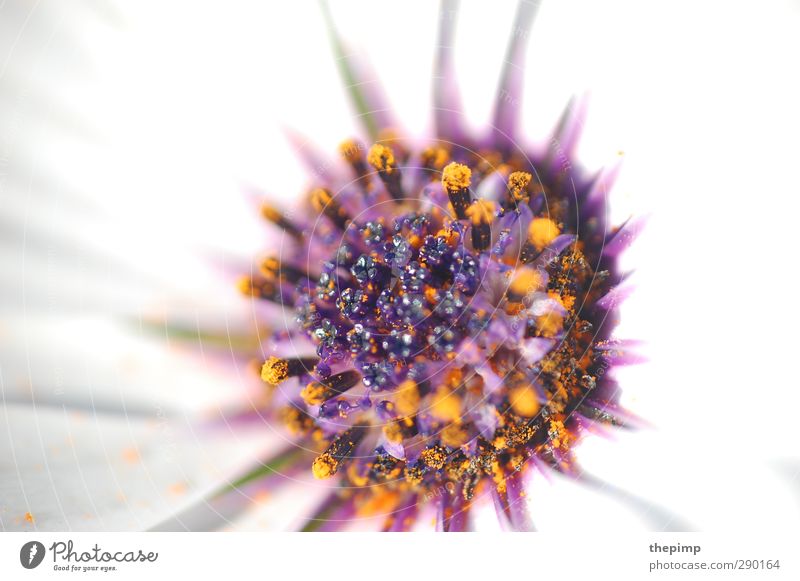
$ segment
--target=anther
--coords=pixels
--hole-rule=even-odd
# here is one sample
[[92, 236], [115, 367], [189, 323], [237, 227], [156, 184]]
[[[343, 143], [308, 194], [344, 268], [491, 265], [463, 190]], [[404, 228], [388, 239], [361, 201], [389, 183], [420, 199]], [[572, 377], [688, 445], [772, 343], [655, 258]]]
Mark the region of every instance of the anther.
[[261, 262], [260, 267], [261, 272], [268, 280], [275, 281], [285, 280], [294, 283], [298, 282], [309, 277], [308, 273], [297, 267], [282, 262], [277, 258], [272, 256], [266, 258]]
[[261, 375], [262, 380], [271, 385], [276, 386], [291, 377], [295, 377], [310, 373], [319, 361], [317, 357], [281, 358], [270, 356], [262, 366]]
[[341, 206], [333, 197], [328, 190], [321, 188], [317, 188], [311, 192], [311, 199], [312, 205], [316, 211], [326, 216], [337, 226], [341, 229], [346, 230], [350, 217]]
[[441, 146], [432, 146], [423, 150], [420, 156], [422, 167], [437, 176], [443, 169], [450, 159], [450, 155], [447, 149]]
[[528, 202], [530, 199], [530, 192], [528, 191], [528, 187], [531, 181], [532, 177], [530, 173], [519, 171], [510, 174], [508, 178], [508, 196], [510, 200], [514, 205]]
[[527, 296], [541, 289], [543, 282], [543, 275], [537, 270], [530, 267], [521, 267], [514, 272], [510, 283], [507, 292], [508, 299], [512, 302], [520, 302]]
[[271, 280], [261, 277], [256, 277], [244, 276], [237, 281], [237, 286], [240, 292], [247, 296], [268, 300], [278, 304], [283, 305], [291, 303], [293, 299], [291, 290], [283, 286], [277, 280]]
[[472, 240], [473, 248], [478, 251], [486, 250], [491, 244], [491, 226], [494, 220], [496, 207], [494, 203], [488, 200], [476, 200], [467, 208], [466, 213], [472, 224]]
[[458, 219], [467, 219], [466, 211], [470, 204], [471, 196], [469, 189], [471, 181], [471, 170], [465, 165], [456, 162], [452, 162], [444, 168], [442, 178], [442, 183], [445, 190], [454, 209]]
[[369, 181], [368, 177], [369, 171], [363, 155], [364, 148], [361, 143], [353, 139], [348, 139], [341, 143], [339, 147], [339, 151], [343, 158], [352, 168], [358, 180], [359, 185], [366, 190], [369, 186]]
[[312, 381], [301, 391], [301, 396], [306, 403], [310, 405], [320, 405], [329, 400], [348, 391], [360, 381], [361, 377], [357, 371], [353, 370], [348, 370], [329, 377], [323, 381]]
[[560, 230], [557, 224], [552, 219], [544, 217], [533, 218], [529, 225], [527, 235], [527, 239], [521, 250], [520, 260], [527, 263], [531, 261], [537, 256], [556, 238], [561, 234]]
[[389, 147], [380, 143], [376, 143], [370, 148], [367, 159], [370, 165], [377, 171], [387, 190], [393, 199], [399, 202], [404, 198], [401, 183], [401, 174], [397, 164], [393, 150]]
[[342, 465], [352, 454], [365, 435], [367, 430], [367, 426], [354, 426], [336, 437], [324, 452], [314, 460], [312, 467], [312, 471], [315, 478], [320, 479], [328, 478], [334, 475]]
[[298, 239], [302, 239], [303, 235], [299, 227], [290, 220], [282, 213], [274, 207], [266, 203], [261, 205], [261, 215], [267, 220], [275, 224], [289, 234]]

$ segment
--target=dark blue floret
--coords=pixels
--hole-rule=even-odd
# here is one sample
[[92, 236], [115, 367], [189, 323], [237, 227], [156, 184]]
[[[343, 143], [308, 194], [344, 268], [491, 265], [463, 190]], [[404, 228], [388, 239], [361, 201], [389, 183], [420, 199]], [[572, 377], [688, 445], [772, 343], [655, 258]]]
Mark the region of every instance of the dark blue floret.
[[392, 267], [397, 269], [401, 269], [407, 265], [411, 258], [413, 252], [409, 243], [402, 236], [395, 234], [385, 247], [386, 252], [384, 256], [387, 263]]
[[412, 293], [418, 293], [424, 291], [426, 285], [430, 283], [431, 279], [431, 273], [427, 268], [423, 267], [416, 261], [411, 261], [406, 267], [401, 278], [403, 290]]
[[442, 267], [446, 267], [448, 263], [448, 257], [452, 255], [452, 250], [443, 237], [439, 236], [427, 236], [424, 240], [422, 246], [419, 251], [419, 260], [432, 270], [436, 270]]
[[375, 261], [373, 257], [366, 255], [361, 255], [356, 261], [351, 268], [351, 272], [360, 285], [365, 286], [371, 283], [375, 285], [382, 285], [389, 281], [390, 275], [389, 269], [385, 265]]
[[410, 213], [395, 219], [395, 232], [404, 232], [422, 237], [427, 231], [429, 223], [429, 218], [424, 214]]
[[420, 294], [405, 293], [393, 303], [393, 307], [394, 313], [398, 320], [405, 325], [415, 325], [423, 321], [428, 314], [424, 295]]
[[433, 308], [434, 313], [444, 320], [452, 321], [458, 319], [463, 313], [465, 309], [465, 304], [460, 295], [461, 294], [455, 294], [450, 291], [436, 293], [436, 303]]
[[337, 282], [335, 273], [336, 265], [332, 262], [325, 262], [322, 266], [322, 271], [317, 284], [316, 290], [318, 298], [325, 300], [333, 299], [336, 295], [336, 286]]
[[413, 334], [407, 330], [392, 330], [389, 335], [384, 337], [382, 343], [382, 347], [385, 353], [392, 359], [403, 359], [412, 355], [419, 351], [419, 346], [415, 345], [415, 339]]
[[335, 344], [338, 331], [337, 327], [328, 319], [323, 319], [318, 327], [314, 329], [313, 334], [314, 338], [319, 342], [319, 346], [318, 351], [322, 352], [323, 348], [333, 349]]
[[355, 255], [351, 246], [347, 244], [341, 244], [337, 250], [335, 259], [338, 266], [348, 269], [352, 266], [355, 260]]
[[427, 339], [429, 345], [438, 353], [443, 355], [453, 351], [461, 338], [459, 333], [452, 326], [444, 325], [438, 325], [429, 332]]
[[468, 253], [464, 252], [457, 252], [453, 254], [453, 261], [450, 266], [450, 270], [453, 275], [453, 280], [456, 287], [465, 294], [470, 296], [475, 294], [480, 286], [481, 279], [480, 272], [480, 268], [475, 257]]
[[382, 361], [378, 362], [365, 362], [360, 364], [360, 370], [362, 374], [362, 380], [364, 385], [373, 391], [379, 391], [391, 388], [396, 385], [396, 375], [393, 367], [388, 361]]
[[356, 324], [347, 334], [348, 347], [351, 354], [355, 355], [367, 351], [370, 347], [371, 332], [360, 324]]
[[343, 316], [349, 319], [360, 319], [368, 315], [371, 311], [371, 296], [360, 289], [346, 288], [340, 294], [336, 302], [339, 309]]
[[364, 224], [359, 230], [363, 240], [368, 246], [376, 246], [382, 243], [385, 237], [384, 227], [382, 223], [373, 221], [371, 221]]

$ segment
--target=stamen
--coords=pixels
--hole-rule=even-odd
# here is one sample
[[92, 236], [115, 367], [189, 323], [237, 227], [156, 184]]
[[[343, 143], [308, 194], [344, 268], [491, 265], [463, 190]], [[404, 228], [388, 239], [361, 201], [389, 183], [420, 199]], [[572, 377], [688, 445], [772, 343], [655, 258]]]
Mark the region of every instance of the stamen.
[[286, 289], [285, 291], [278, 282], [258, 277], [243, 276], [239, 280], [236, 285], [240, 292], [246, 296], [268, 300], [276, 303], [280, 305], [284, 305], [292, 301], [291, 293]]
[[408, 159], [410, 154], [408, 149], [404, 146], [404, 141], [399, 132], [390, 127], [386, 127], [379, 132], [375, 140], [376, 143], [392, 147], [396, 159], [403, 163]]
[[443, 169], [442, 183], [444, 188], [455, 211], [457, 219], [467, 219], [466, 211], [469, 206], [471, 197], [469, 189], [471, 181], [471, 170], [465, 165], [456, 162], [452, 162]]
[[261, 213], [264, 218], [280, 227], [289, 234], [298, 239], [303, 239], [303, 234], [299, 227], [292, 222], [283, 214], [271, 205], [264, 203], [261, 207]]
[[353, 139], [347, 139], [339, 145], [339, 150], [343, 158], [349, 163], [358, 179], [359, 184], [366, 190], [369, 186], [369, 182], [368, 177], [369, 171], [364, 159], [363, 153], [364, 149], [363, 145], [359, 142]]
[[367, 161], [375, 168], [389, 193], [395, 201], [400, 201], [404, 198], [401, 183], [401, 174], [399, 169], [398, 169], [394, 153], [390, 147], [376, 142], [369, 150]]
[[407, 380], [399, 385], [395, 393], [395, 398], [394, 403], [399, 414], [403, 416], [412, 416], [416, 414], [418, 410], [420, 401], [420, 393], [417, 384], [412, 380]]
[[444, 467], [447, 456], [446, 450], [440, 446], [432, 446], [423, 450], [420, 455], [420, 461], [427, 466], [435, 470], [438, 470]]
[[311, 192], [311, 202], [315, 210], [326, 216], [336, 225], [341, 229], [345, 230], [351, 218], [334, 198], [328, 190], [321, 188], [317, 188]]
[[432, 146], [423, 150], [420, 157], [423, 168], [436, 175], [441, 172], [450, 159], [449, 151], [445, 147], [439, 146]]
[[354, 426], [336, 437], [324, 452], [314, 460], [312, 467], [312, 471], [315, 478], [320, 479], [324, 479], [333, 476], [341, 466], [344, 461], [350, 457], [355, 449], [361, 441], [366, 433], [367, 426]]
[[486, 250], [491, 244], [491, 225], [494, 220], [496, 207], [494, 203], [488, 200], [476, 200], [466, 209], [466, 214], [472, 223], [472, 240], [473, 248], [478, 251]]
[[404, 471], [404, 476], [407, 482], [412, 485], [417, 485], [421, 483], [423, 479], [425, 471], [425, 466], [418, 464], [412, 465], [407, 465]]
[[465, 444], [468, 440], [468, 434], [460, 422], [448, 424], [440, 433], [440, 440], [442, 444], [451, 448], [456, 448]]
[[361, 377], [357, 371], [352, 370], [348, 370], [331, 376], [323, 381], [314, 381], [308, 384], [301, 392], [301, 396], [308, 405], [320, 405], [334, 397], [343, 394], [354, 386], [360, 381]]
[[277, 257], [267, 257], [261, 262], [260, 269], [263, 275], [269, 280], [275, 281], [288, 280], [289, 282], [296, 283], [309, 277], [308, 273], [299, 268], [283, 263]]
[[289, 432], [296, 435], [305, 434], [309, 433], [314, 427], [314, 420], [310, 416], [293, 405], [289, 405], [281, 409], [279, 416], [284, 425]]
[[272, 356], [262, 365], [261, 376], [263, 380], [270, 385], [277, 386], [288, 378], [298, 376], [310, 373], [319, 361], [317, 357], [293, 358], [283, 359]]
[[539, 271], [530, 267], [523, 267], [516, 270], [509, 285], [507, 296], [513, 302], [518, 302], [522, 301], [524, 297], [542, 288], [543, 278]]
[[540, 218], [534, 218], [531, 222], [528, 229], [528, 239], [534, 246], [539, 253], [558, 236], [560, 235], [560, 230], [557, 225], [552, 219], [542, 217]]
[[432, 415], [441, 421], [446, 422], [450, 422], [460, 420], [461, 416], [461, 399], [456, 393], [445, 386], [441, 386], [435, 393], [431, 402], [429, 410]]
[[536, 327], [541, 337], [551, 338], [558, 334], [563, 328], [563, 324], [564, 320], [562, 314], [555, 312], [548, 312], [536, 318]]
[[527, 263], [531, 261], [543, 251], [561, 232], [554, 220], [544, 217], [539, 217], [533, 219], [529, 225], [527, 235], [527, 240], [521, 249], [520, 260]]
[[532, 386], [523, 384], [512, 388], [509, 392], [509, 400], [512, 410], [517, 414], [523, 417], [529, 418], [533, 417], [538, 413], [540, 406], [536, 392]]
[[531, 181], [532, 177], [530, 173], [519, 171], [510, 174], [508, 178], [508, 196], [513, 204], [525, 203], [530, 200], [530, 193], [527, 189]]
[[415, 417], [411, 416], [407, 417], [399, 418], [388, 423], [383, 426], [383, 432], [385, 437], [391, 442], [400, 442], [404, 439], [413, 437], [418, 433], [418, 429]]

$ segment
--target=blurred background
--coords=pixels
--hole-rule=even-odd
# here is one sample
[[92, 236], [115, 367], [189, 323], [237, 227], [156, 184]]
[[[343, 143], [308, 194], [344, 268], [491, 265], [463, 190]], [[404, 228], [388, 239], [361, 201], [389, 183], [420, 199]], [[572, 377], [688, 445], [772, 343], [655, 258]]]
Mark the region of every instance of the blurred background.
[[[203, 429], [209, 418], [258, 396], [259, 383], [249, 369], [190, 348], [150, 322], [169, 318], [196, 329], [224, 329], [233, 337], [252, 326], [250, 305], [237, 294], [226, 273], [249, 263], [271, 243], [252, 203], [252, 191], [289, 202], [311, 183], [284, 134], [291, 127], [328, 152], [357, 131], [339, 79], [317, 2], [225, 3], [10, 0], [0, 3], [0, 524], [3, 530], [138, 530], [158, 527], [205, 505], [203, 498], [277, 445], [281, 437], [268, 425]], [[596, 529], [691, 530], [784, 529], [800, 524], [800, 458], [796, 415], [800, 398], [795, 334], [800, 318], [793, 305], [798, 199], [800, 11], [798, 2], [659, 2], [558, 0], [542, 4], [529, 44], [523, 122], [531, 141], [544, 140], [570, 96], [590, 92], [591, 104], [579, 156], [590, 171], [622, 161], [623, 172], [612, 197], [612, 216], [649, 215], [648, 228], [624, 260], [638, 288], [624, 307], [619, 337], [644, 340], [648, 363], [620, 371], [625, 404], [652, 427], [586, 441], [578, 455], [584, 467], [608, 484], [602, 493], [558, 479], [538, 479], [530, 498], [539, 530]], [[422, 139], [431, 126], [430, 84], [438, 15], [437, 3], [330, 2], [333, 18], [351, 50], [366, 53], [408, 133]], [[466, 111], [478, 129], [487, 123], [516, 3], [463, 1], [458, 17], [455, 55]], [[284, 530], [296, 523], [302, 508], [321, 493], [313, 482], [299, 481], [232, 514], [185, 522], [187, 528]], [[492, 516], [479, 522], [482, 529], [497, 528]]]

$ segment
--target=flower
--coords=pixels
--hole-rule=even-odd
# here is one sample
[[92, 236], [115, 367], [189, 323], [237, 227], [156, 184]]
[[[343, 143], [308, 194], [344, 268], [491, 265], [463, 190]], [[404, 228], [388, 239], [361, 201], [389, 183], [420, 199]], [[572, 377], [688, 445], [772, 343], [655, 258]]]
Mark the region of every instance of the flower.
[[[10, 1], [7, 11], [0, 149], [3, 320], [0, 330], [0, 490], [0, 529], [21, 531], [286, 529], [300, 526], [343, 474], [315, 481], [310, 468], [319, 450], [276, 453], [290, 439], [264, 406], [264, 383], [244, 366], [252, 356], [283, 355], [249, 333], [252, 320], [277, 325], [267, 301], [243, 301], [233, 285], [268, 232], [241, 194], [242, 182], [289, 195], [300, 191], [300, 170], [279, 131], [283, 120], [314, 134], [314, 142], [334, 153], [338, 138], [354, 133], [333, 81], [335, 61], [324, 58], [327, 39], [321, 20], [303, 4], [197, 5], [188, 16], [179, 5], [160, 5], [157, 15], [140, 2], [99, 9], [94, 3], [61, 12], [56, 5]], [[729, 287], [732, 276], [754, 264], [770, 290], [790, 287], [786, 266], [794, 217], [785, 171], [723, 171], [745, 155], [748, 168], [790, 168], [796, 153], [790, 142], [799, 129], [796, 82], [779, 72], [794, 63], [797, 14], [785, 5], [764, 7], [758, 19], [770, 42], [743, 43], [740, 31], [753, 28], [753, 11], [746, 5], [725, 4], [726, 27], [718, 27], [719, 11], [676, 5], [664, 10], [629, 2], [544, 3], [525, 67], [530, 76], [520, 107], [527, 136], [543, 138], [561, 97], [578, 84], [591, 84], [593, 111], [579, 150], [581, 160], [593, 168], [624, 148], [626, 171], [614, 189], [612, 216], [654, 214], [644, 238], [623, 261], [638, 289], [626, 304], [618, 334], [647, 339], [648, 366], [612, 369], [625, 387], [621, 402], [653, 423], [649, 429], [608, 431], [612, 438], [584, 437], [578, 452], [583, 488], [549, 470], [528, 472], [525, 491], [538, 529], [545, 531], [676, 530], [791, 530], [797, 524], [795, 385], [786, 379], [786, 366], [764, 363], [791, 360], [792, 342], [779, 340], [798, 318], [791, 310], [759, 318], [758, 334], [749, 333], [746, 301]], [[413, 136], [421, 131], [436, 7], [424, 1], [411, 6], [374, 2], [366, 13], [352, 3], [336, 3], [338, 22], [356, 27]], [[488, 103], [513, 7], [463, 3], [455, 45], [465, 108], [474, 122]], [[470, 515], [477, 530], [497, 528], [491, 493], [475, 495]], [[444, 489], [421, 505], [414, 529], [429, 529]], [[769, 439], [753, 438], [748, 426], [766, 410]], [[325, 528], [364, 527], [380, 521], [315, 521]], [[551, 303], [541, 295], [529, 307], [538, 314]], [[287, 383], [276, 389], [295, 396], [300, 387]], [[319, 173], [337, 168], [322, 158]], [[251, 409], [235, 422], [231, 410]]]
[[276, 346], [261, 367], [261, 377], [272, 394], [268, 413], [277, 414], [299, 448], [314, 451], [314, 459], [296, 458], [319, 480], [335, 480], [336, 486], [309, 526], [327, 528], [375, 513], [385, 517], [385, 530], [408, 530], [426, 504], [436, 505], [440, 530], [453, 531], [468, 529], [471, 508], [478, 496], [490, 494], [504, 523], [511, 529], [530, 530], [524, 482], [535, 468], [579, 475], [573, 450], [593, 424], [623, 425], [627, 421], [610, 368], [628, 358], [624, 344], [612, 338], [622, 276], [616, 259], [638, 228], [633, 222], [616, 229], [607, 224], [605, 202], [609, 175], [588, 176], [573, 157], [582, 119], [582, 104], [569, 104], [544, 154], [528, 147], [518, 130], [518, 104], [522, 87], [524, 45], [537, 4], [522, 2], [519, 7], [496, 100], [493, 125], [482, 135], [472, 135], [464, 125], [450, 52], [453, 18], [442, 18], [434, 84], [435, 133], [422, 143], [410, 142], [395, 125], [377, 90], [366, 90], [357, 72], [363, 67], [344, 53], [342, 42], [331, 25], [335, 54], [368, 142], [351, 137], [340, 144], [338, 165], [323, 163], [305, 147], [310, 168], [324, 168], [297, 212], [265, 202], [261, 215], [284, 235], [281, 250], [262, 259], [257, 272], [240, 280], [240, 290], [257, 301], [271, 302], [291, 315], [291, 323], [276, 325], [261, 343]]

